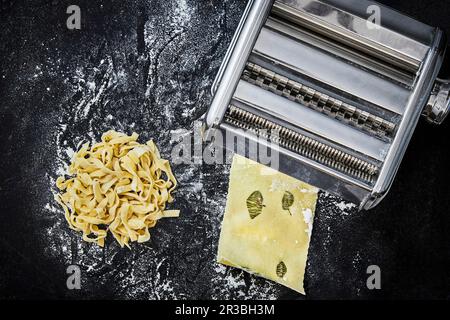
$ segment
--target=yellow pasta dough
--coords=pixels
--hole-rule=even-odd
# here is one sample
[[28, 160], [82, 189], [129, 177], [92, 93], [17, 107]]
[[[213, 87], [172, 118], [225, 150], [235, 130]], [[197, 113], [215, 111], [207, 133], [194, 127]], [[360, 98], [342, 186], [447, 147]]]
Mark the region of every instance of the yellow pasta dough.
[[55, 195], [56, 201], [63, 207], [66, 219], [72, 229], [83, 233], [83, 240], [96, 243], [103, 247], [108, 229], [120, 245], [129, 247], [130, 242], [144, 242], [150, 239], [149, 229], [155, 226], [158, 219], [165, 217], [175, 217], [179, 216], [179, 210], [165, 210], [166, 204], [173, 201], [172, 193], [176, 186], [177, 182], [171, 170], [169, 162], [161, 158], [158, 150], [153, 141], [149, 141], [144, 145], [137, 142], [138, 134], [134, 133], [130, 136], [113, 131], [108, 131], [102, 135], [101, 142], [91, 146], [87, 143], [75, 154], [69, 168], [70, 178], [59, 177], [56, 182], [56, 186], [62, 193]]
[[272, 169], [235, 154], [232, 164], [227, 202], [219, 243], [217, 259], [219, 263], [240, 268], [279, 283], [304, 294], [303, 281], [314, 214], [318, 193], [318, 189]]

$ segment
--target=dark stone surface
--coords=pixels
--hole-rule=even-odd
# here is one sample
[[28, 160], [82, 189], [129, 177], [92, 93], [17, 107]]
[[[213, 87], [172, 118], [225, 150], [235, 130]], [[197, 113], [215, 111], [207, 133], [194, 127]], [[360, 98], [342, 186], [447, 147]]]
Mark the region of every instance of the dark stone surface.
[[[174, 171], [180, 181], [180, 187], [173, 207], [183, 210], [181, 218], [162, 220], [152, 232], [152, 241], [133, 246], [132, 250], [120, 249], [110, 238], [104, 250], [82, 242], [78, 234], [68, 229], [60, 210], [52, 199], [54, 180], [79, 142], [98, 140], [102, 132], [111, 129], [141, 133], [140, 141], [154, 139], [168, 159], [174, 145], [173, 134], [192, 131], [194, 122], [204, 114], [211, 99], [209, 89], [247, 1], [230, 0], [224, 1], [76, 1], [82, 11], [82, 30], [69, 32], [66, 27], [66, 9], [73, 1], [1, 1], [0, 76], [1, 122], [0, 131], [2, 156], [0, 170], [0, 298], [136, 298], [140, 299], [201, 298], [304, 298], [290, 290], [239, 271], [217, 266], [214, 260], [226, 197], [229, 167], [188, 164], [174, 165]], [[369, 212], [339, 209], [340, 200], [321, 194], [316, 214], [305, 283], [309, 298], [449, 298], [450, 237], [448, 147], [449, 123], [437, 128], [421, 123], [418, 127], [391, 192], [380, 206]], [[383, 2], [434, 25], [440, 26], [450, 33], [450, 8], [445, 1], [385, 1]], [[66, 267], [72, 264], [80, 265], [82, 272], [82, 290], [70, 292], [66, 287]], [[366, 286], [366, 268], [372, 264], [380, 265], [382, 272], [382, 291], [369, 291]]]

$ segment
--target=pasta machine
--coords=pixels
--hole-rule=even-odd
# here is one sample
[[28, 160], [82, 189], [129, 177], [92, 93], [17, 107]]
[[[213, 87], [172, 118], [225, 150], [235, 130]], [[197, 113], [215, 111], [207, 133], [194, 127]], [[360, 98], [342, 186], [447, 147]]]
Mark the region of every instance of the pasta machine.
[[[235, 145], [230, 147], [248, 157], [248, 141], [273, 148], [269, 142], [276, 142], [279, 159], [278, 170], [359, 205], [359, 209], [369, 209], [377, 205], [389, 190], [416, 125], [422, 115], [430, 122], [440, 124], [449, 111], [450, 82], [438, 78], [446, 47], [445, 36], [441, 30], [424, 24], [376, 2], [364, 0], [250, 0], [247, 6], [212, 88], [213, 99], [204, 121], [204, 133], [218, 130], [244, 139], [236, 139], [235, 144], [246, 144], [242, 149]], [[379, 11], [379, 21], [372, 19], [370, 13]]]

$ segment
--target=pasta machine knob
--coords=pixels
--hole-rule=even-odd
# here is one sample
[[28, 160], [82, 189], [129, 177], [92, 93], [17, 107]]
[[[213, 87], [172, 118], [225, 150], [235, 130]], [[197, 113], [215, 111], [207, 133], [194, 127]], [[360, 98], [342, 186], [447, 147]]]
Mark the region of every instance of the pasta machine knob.
[[437, 79], [434, 86], [429, 99], [425, 107], [423, 114], [426, 118], [428, 122], [435, 124], [441, 124], [449, 113], [450, 105], [450, 80]]

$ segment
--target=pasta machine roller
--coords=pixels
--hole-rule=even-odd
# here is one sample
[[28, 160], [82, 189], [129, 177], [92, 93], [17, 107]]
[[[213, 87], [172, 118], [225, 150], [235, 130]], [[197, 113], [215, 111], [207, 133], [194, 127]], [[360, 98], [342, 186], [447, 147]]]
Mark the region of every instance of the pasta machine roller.
[[[441, 30], [424, 24], [378, 3], [364, 0], [250, 0], [235, 34], [212, 88], [213, 99], [206, 115], [203, 128], [205, 133], [219, 130], [224, 136], [228, 133], [239, 137], [230, 148], [247, 157], [249, 140], [275, 150], [272, 143], [276, 142], [279, 159], [278, 170], [359, 205], [359, 209], [369, 209], [377, 205], [389, 190], [411, 137], [421, 115], [433, 123], [441, 124], [449, 110], [449, 82], [438, 78], [446, 46], [445, 36]], [[379, 12], [379, 19], [372, 19], [372, 12]], [[237, 144], [246, 144], [242, 149]]]

